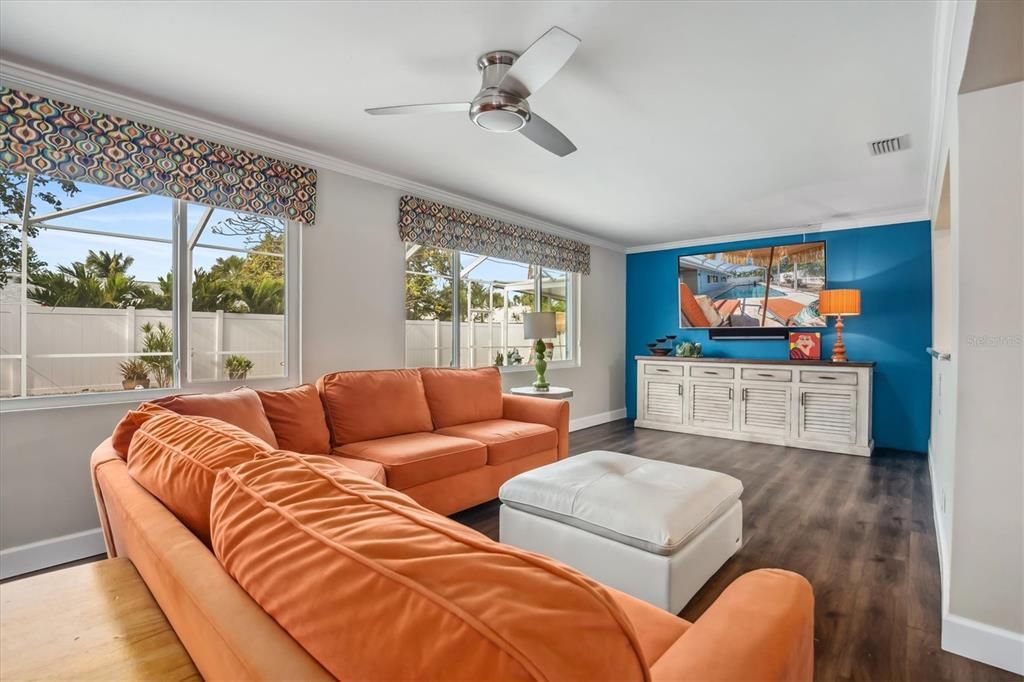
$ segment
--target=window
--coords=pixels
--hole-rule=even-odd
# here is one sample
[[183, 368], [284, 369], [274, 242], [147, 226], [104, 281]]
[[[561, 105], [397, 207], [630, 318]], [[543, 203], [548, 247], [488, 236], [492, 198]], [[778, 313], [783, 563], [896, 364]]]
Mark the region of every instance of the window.
[[203, 384], [297, 378], [297, 321], [291, 311], [297, 307], [298, 295], [287, 286], [292, 252], [297, 253], [299, 230], [284, 221], [198, 205], [165, 197], [0, 170], [0, 396], [7, 407], [53, 396], [99, 394], [132, 389], [200, 388]]
[[479, 254], [408, 244], [406, 248], [406, 366], [427, 366], [478, 367], [492, 365], [508, 367], [533, 365], [535, 340], [523, 338], [523, 315], [528, 312], [549, 311], [556, 313], [557, 338], [547, 340], [551, 349], [550, 361], [575, 362], [574, 342], [577, 278], [575, 274]]

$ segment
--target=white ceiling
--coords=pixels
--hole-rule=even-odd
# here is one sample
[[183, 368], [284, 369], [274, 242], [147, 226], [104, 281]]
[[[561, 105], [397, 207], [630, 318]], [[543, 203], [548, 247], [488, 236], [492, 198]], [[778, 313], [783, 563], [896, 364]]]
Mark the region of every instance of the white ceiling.
[[[500, 206], [625, 245], [648, 244], [818, 223], [875, 214], [922, 211], [928, 177], [935, 3], [914, 1], [657, 3], [626, 2], [314, 3], [26, 2], [7, 0], [0, 4], [0, 57]], [[478, 130], [464, 116], [371, 117], [362, 111], [369, 106], [471, 99], [480, 85], [475, 59], [490, 49], [522, 50], [554, 24], [582, 38], [582, 46], [562, 71], [530, 100], [532, 108], [569, 135], [580, 150], [566, 158], [555, 157], [516, 134], [500, 135]], [[910, 134], [911, 151], [876, 158], [868, 153], [870, 139]]]

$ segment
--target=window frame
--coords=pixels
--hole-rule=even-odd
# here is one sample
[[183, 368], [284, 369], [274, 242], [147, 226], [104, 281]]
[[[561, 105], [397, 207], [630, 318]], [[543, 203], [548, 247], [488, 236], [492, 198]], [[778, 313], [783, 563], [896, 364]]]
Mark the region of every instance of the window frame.
[[[581, 348], [579, 340], [579, 328], [581, 317], [580, 286], [580, 274], [563, 270], [566, 275], [566, 301], [568, 305], [565, 347], [572, 354], [569, 359], [552, 361], [548, 361], [547, 370], [581, 367]], [[463, 279], [461, 275], [461, 258], [464, 254], [488, 256], [470, 251], [418, 245], [413, 242], [403, 242], [403, 248], [406, 254], [405, 263], [408, 261], [410, 247], [417, 246], [424, 248], [439, 248], [449, 251], [452, 273], [452, 319], [446, 323], [451, 324], [451, 354], [447, 367], [461, 369], [461, 310], [460, 295], [463, 285]], [[539, 312], [542, 306], [542, 279], [545, 266], [517, 261], [507, 258], [500, 259], [536, 269], [533, 279], [534, 312]], [[497, 367], [503, 375], [521, 372], [536, 372], [535, 366], [531, 364], [522, 365], [504, 365]], [[404, 336], [404, 354], [408, 359], [408, 334]], [[403, 268], [403, 277], [409, 277], [408, 266]], [[467, 289], [467, 301], [470, 301], [471, 289]], [[469, 369], [494, 365], [467, 367]], [[469, 278], [464, 282], [471, 287]], [[407, 359], [404, 366], [409, 366]]]
[[[190, 381], [186, 354], [190, 337], [192, 288], [187, 214], [190, 201], [172, 197], [171, 233], [173, 292], [172, 296], [173, 374], [172, 387], [0, 398], [0, 413], [97, 405], [134, 404], [182, 392], [205, 393], [224, 392], [241, 385], [264, 389], [285, 388], [301, 384], [301, 282], [302, 224], [285, 219], [284, 289], [285, 303], [285, 325], [284, 344], [285, 372], [282, 376], [238, 382], [227, 379], [216, 381]], [[22, 210], [21, 222], [22, 265], [18, 281], [24, 280], [29, 242], [27, 237], [34, 180], [39, 174], [27, 173], [26, 178], [26, 204]], [[25, 321], [27, 296], [23, 286], [20, 359], [21, 371], [25, 371], [29, 354]], [[86, 232], [103, 236], [103, 232], [50, 224], [45, 229], [55, 231]], [[145, 238], [146, 241], [166, 241], [158, 238]], [[122, 239], [127, 235], [115, 235]], [[177, 276], [187, 272], [189, 276]]]

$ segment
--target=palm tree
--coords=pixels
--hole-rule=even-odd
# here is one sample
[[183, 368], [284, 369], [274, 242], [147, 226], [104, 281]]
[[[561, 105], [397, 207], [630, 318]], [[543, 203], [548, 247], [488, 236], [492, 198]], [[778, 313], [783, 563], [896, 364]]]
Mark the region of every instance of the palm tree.
[[258, 280], [241, 282], [239, 300], [247, 307], [246, 312], [255, 313], [280, 315], [284, 313], [284, 284], [283, 279], [272, 277], [263, 277]]
[[[31, 286], [27, 296], [32, 300], [49, 307], [120, 308], [137, 307], [153, 295], [150, 289], [119, 269], [123, 264], [125, 268], [134, 260], [117, 252], [110, 254], [102, 251], [98, 254], [90, 250], [86, 263], [75, 262], [70, 265], [59, 265], [56, 272], [45, 270], [33, 274], [29, 281]], [[98, 272], [107, 272], [103, 276]]]
[[106, 278], [116, 274], [124, 275], [135, 260], [133, 256], [126, 256], [120, 252], [109, 252], [102, 250], [98, 252], [89, 250], [85, 263], [87, 269], [98, 277]]

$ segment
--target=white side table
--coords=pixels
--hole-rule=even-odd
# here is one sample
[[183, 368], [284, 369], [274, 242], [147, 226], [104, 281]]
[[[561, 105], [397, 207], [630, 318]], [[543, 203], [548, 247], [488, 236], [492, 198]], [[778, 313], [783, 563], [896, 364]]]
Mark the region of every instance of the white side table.
[[519, 387], [511, 388], [509, 392], [516, 395], [562, 400], [571, 398], [574, 394], [572, 389], [565, 387], [560, 387], [551, 385], [548, 391], [538, 391], [532, 386]]

